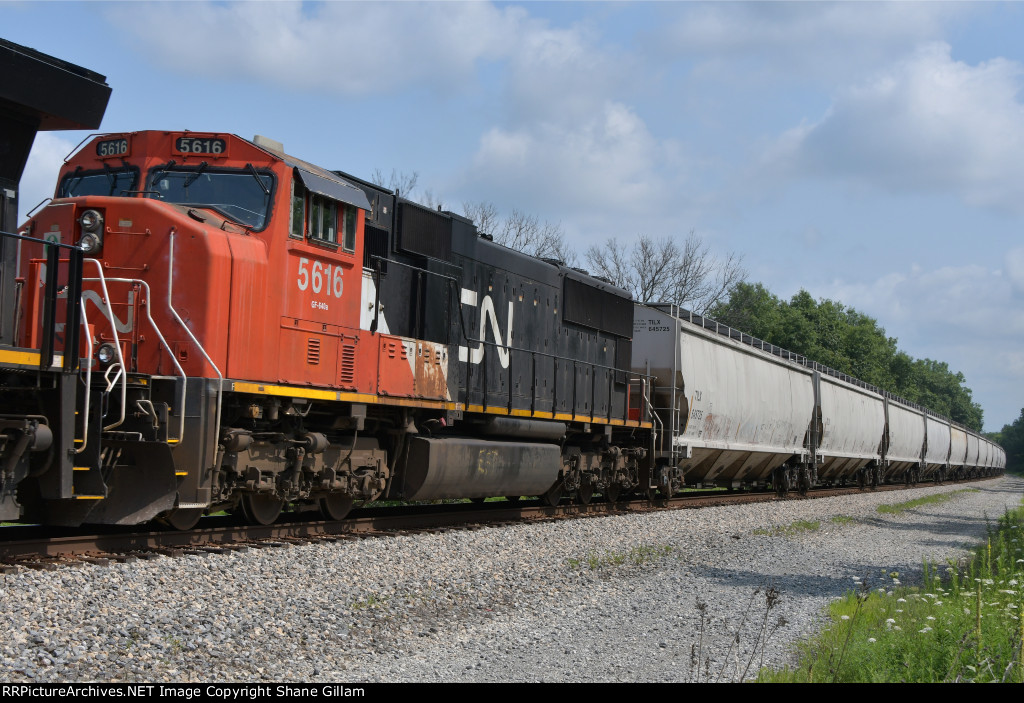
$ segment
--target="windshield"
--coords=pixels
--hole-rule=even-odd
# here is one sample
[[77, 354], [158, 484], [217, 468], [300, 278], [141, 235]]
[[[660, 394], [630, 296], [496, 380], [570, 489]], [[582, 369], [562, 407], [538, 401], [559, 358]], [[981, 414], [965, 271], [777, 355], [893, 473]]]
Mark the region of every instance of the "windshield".
[[103, 171], [77, 171], [66, 176], [61, 181], [57, 197], [71, 197], [97, 195], [106, 196], [119, 196], [126, 195], [134, 189], [138, 173], [138, 168], [123, 168]]
[[205, 163], [197, 167], [184, 170], [174, 168], [160, 167], [151, 172], [149, 195], [171, 203], [212, 208], [218, 210], [231, 220], [258, 230], [262, 229], [267, 221], [271, 201], [270, 194], [273, 183], [273, 175], [249, 170], [214, 171], [207, 169]]

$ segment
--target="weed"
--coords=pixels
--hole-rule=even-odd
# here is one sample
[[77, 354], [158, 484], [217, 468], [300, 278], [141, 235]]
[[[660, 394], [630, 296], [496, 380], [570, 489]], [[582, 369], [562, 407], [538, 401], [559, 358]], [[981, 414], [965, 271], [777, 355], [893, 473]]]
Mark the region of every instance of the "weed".
[[972, 488], [968, 488], [944, 493], [931, 495], [896, 504], [882, 504], [877, 507], [877, 512], [885, 514], [897, 514], [921, 506], [931, 504], [940, 504], [948, 501], [960, 494], [978, 492], [978, 489]]
[[983, 682], [1024, 682], [1024, 544], [1024, 506], [1009, 511], [989, 528], [988, 540], [976, 548], [971, 559], [949, 562], [945, 567], [924, 563], [921, 587], [903, 587], [897, 572], [884, 573], [871, 584], [858, 578], [859, 590], [830, 605], [832, 624], [800, 648], [801, 659], [797, 667], [780, 671], [760, 670], [759, 681], [914, 682], [968, 681]]
[[855, 522], [855, 520], [853, 517], [844, 515], [839, 515], [831, 517], [831, 522], [838, 525], [846, 525]]
[[390, 596], [378, 596], [374, 594], [371, 594], [365, 598], [355, 601], [350, 606], [352, 610], [361, 610], [379, 607], [383, 606], [390, 600]]
[[671, 554], [675, 548], [671, 545], [642, 545], [633, 548], [626, 552], [620, 552], [606, 551], [602, 553], [594, 552], [589, 552], [584, 559], [569, 558], [568, 563], [571, 568], [578, 569], [585, 563], [588, 569], [595, 570], [604, 567], [618, 566], [625, 564], [640, 565], [658, 560]]
[[820, 521], [798, 520], [788, 525], [773, 527], [775, 528], [758, 528], [754, 530], [754, 534], [759, 535], [773, 535], [796, 536], [806, 532], [818, 531], [821, 525]]

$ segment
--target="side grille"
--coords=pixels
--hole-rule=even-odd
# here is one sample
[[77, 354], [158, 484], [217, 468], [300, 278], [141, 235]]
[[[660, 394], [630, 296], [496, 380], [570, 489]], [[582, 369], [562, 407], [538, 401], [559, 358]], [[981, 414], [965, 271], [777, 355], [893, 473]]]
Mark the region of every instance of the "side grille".
[[307, 347], [307, 364], [314, 365], [319, 365], [320, 361], [321, 342], [319, 338], [308, 338]]
[[340, 384], [347, 386], [354, 386], [355, 378], [355, 345], [342, 345], [340, 371]]

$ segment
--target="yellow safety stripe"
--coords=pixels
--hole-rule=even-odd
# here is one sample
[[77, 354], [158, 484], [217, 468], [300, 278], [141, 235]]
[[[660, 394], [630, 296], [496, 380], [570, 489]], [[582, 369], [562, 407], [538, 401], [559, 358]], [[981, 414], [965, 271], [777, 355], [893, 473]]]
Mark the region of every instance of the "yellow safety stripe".
[[627, 420], [602, 418], [564, 413], [553, 413], [549, 411], [533, 411], [525, 409], [509, 409], [497, 406], [469, 405], [448, 401], [403, 398], [338, 391], [236, 381], [232, 382], [231, 389], [235, 392], [333, 401], [435, 409], [542, 419], [610, 424], [620, 426], [650, 428], [652, 423]]
[[[0, 364], [20, 365], [27, 366], [38, 367], [40, 362], [40, 352], [29, 351], [0, 350]], [[55, 354], [53, 358], [53, 365], [60, 366], [63, 364], [63, 356]]]

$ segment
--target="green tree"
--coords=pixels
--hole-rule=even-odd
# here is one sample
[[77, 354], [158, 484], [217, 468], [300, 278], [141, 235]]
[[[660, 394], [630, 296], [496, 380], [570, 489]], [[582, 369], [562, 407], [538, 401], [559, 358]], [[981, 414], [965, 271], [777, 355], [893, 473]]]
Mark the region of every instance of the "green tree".
[[1000, 432], [989, 435], [992, 440], [1000, 444], [1006, 452], [1007, 470], [1018, 472], [1024, 472], [1024, 408], [1020, 415], [1013, 423], [1004, 425]]

